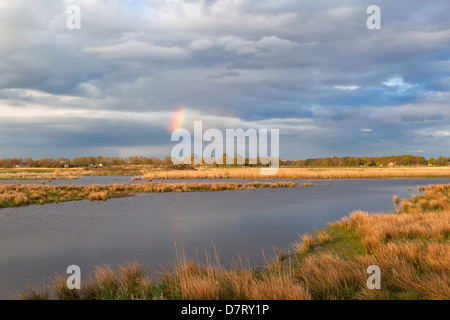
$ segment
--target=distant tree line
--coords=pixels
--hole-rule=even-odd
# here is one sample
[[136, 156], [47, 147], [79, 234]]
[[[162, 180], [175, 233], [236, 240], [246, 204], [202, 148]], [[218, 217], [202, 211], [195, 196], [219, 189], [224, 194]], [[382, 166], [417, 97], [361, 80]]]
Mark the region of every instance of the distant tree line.
[[281, 161], [280, 165], [289, 166], [312, 167], [336, 167], [373, 166], [387, 166], [391, 165], [402, 166], [418, 166], [427, 165], [446, 166], [450, 164], [450, 157], [445, 157], [441, 156], [436, 159], [432, 157], [428, 160], [424, 157], [420, 156], [406, 155], [401, 155], [399, 156], [371, 157], [340, 157], [320, 158], [292, 161]]
[[[138, 156], [121, 158], [119, 157], [96, 157], [90, 156], [70, 159], [66, 158], [45, 158], [37, 160], [30, 158], [22, 158], [0, 159], [0, 167], [5, 168], [24, 167], [45, 168], [84, 167], [95, 166], [148, 165], [156, 167], [163, 167], [173, 166], [171, 157], [167, 157], [162, 160], [155, 157], [148, 157]], [[421, 156], [405, 155], [399, 156], [375, 157], [339, 157], [317, 158], [302, 160], [280, 160], [278, 164], [282, 167], [326, 167], [385, 166], [393, 165], [400, 166], [421, 166], [426, 165], [445, 166], [450, 165], [450, 157], [439, 156], [437, 159], [433, 157], [427, 159]], [[231, 165], [227, 163], [227, 155], [223, 154], [223, 165], [214, 164], [210, 166], [221, 167], [235, 166], [239, 157], [243, 160], [245, 166], [262, 166], [269, 164], [266, 162], [261, 163], [260, 158], [252, 159], [236, 156], [232, 158]], [[194, 157], [190, 163], [194, 163]], [[203, 165], [207, 165], [203, 159]], [[253, 164], [255, 159], [257, 164]]]
[[[0, 167], [5, 168], [23, 167], [52, 168], [77, 167], [85, 167], [102, 165], [103, 166], [117, 166], [130, 164], [137, 165], [150, 165], [159, 166], [163, 164], [163, 161], [155, 157], [150, 157], [150, 158], [138, 156], [125, 158], [115, 157], [101, 157], [103, 156], [96, 157], [90, 156], [88, 157], [80, 157], [71, 159], [65, 158], [45, 158], [37, 160], [33, 160], [32, 158], [23, 158], [1, 159], [0, 162]], [[166, 159], [163, 160], [167, 163]]]

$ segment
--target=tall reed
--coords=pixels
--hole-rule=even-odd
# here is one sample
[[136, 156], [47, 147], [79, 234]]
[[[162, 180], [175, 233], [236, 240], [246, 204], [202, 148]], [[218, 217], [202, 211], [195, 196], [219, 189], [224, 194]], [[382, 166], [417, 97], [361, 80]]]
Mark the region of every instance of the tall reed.
[[413, 168], [401, 167], [403, 168], [323, 168], [319, 169], [315, 168], [280, 168], [276, 174], [271, 176], [267, 176], [261, 175], [261, 170], [256, 168], [238, 169], [210, 169], [188, 170], [183, 170], [149, 171], [143, 174], [143, 179], [241, 179], [265, 179], [269, 178], [278, 179], [375, 179], [398, 178], [420, 178], [443, 177], [450, 177], [450, 168], [441, 167]]

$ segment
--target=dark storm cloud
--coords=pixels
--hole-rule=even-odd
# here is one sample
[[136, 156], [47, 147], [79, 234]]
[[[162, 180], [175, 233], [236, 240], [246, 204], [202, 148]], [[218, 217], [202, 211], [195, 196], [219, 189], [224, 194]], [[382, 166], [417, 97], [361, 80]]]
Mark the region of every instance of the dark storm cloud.
[[[0, 1], [0, 108], [8, 120], [2, 122], [0, 143], [4, 157], [36, 143], [51, 155], [58, 156], [64, 146], [71, 144], [78, 150], [107, 147], [112, 155], [132, 146], [170, 144], [170, 136], [166, 128], [170, 121], [170, 114], [159, 120], [161, 113], [173, 111], [184, 105], [192, 111], [189, 121], [223, 117], [217, 126], [276, 124], [281, 129], [281, 156], [291, 158], [352, 154], [389, 154], [424, 149], [428, 155], [437, 155], [450, 146], [446, 133], [450, 131], [448, 106], [450, 79], [450, 23], [447, 16], [450, 6], [449, 1], [360, 1], [235, 1], [229, 0], [199, 1], [112, 1], [98, 0], [63, 1], [40, 0], [36, 1]], [[367, 6], [378, 4], [382, 11], [382, 30], [366, 29]], [[73, 3], [81, 7], [81, 30], [66, 29], [67, 7]], [[311, 126], [288, 126], [290, 119], [309, 122]], [[154, 113], [152, 122], [140, 122], [139, 114]], [[100, 110], [105, 119], [90, 116]], [[47, 115], [44, 124], [36, 110]]]

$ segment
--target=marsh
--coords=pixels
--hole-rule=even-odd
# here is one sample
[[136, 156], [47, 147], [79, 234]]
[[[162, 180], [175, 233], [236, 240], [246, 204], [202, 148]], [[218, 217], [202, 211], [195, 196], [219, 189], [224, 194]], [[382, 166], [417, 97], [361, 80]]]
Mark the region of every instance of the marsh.
[[355, 210], [393, 212], [393, 195], [398, 195], [400, 199], [410, 198], [413, 193], [418, 194], [418, 186], [440, 183], [450, 183], [450, 179], [371, 179], [365, 180], [312, 180], [313, 187], [283, 188], [211, 192], [165, 193], [140, 194], [134, 197], [109, 199], [101, 202], [88, 200], [0, 209], [0, 298], [14, 298], [13, 294], [28, 284], [42, 284], [42, 280], [51, 277], [54, 272], [63, 273], [70, 264], [81, 266], [82, 276], [89, 274], [94, 266], [104, 263], [113, 264], [136, 260], [156, 270], [174, 259], [175, 243], [186, 252], [187, 256], [203, 258], [206, 252], [216, 248], [224, 265], [230, 264], [238, 255], [248, 260], [253, 267], [264, 263], [263, 255], [272, 256], [274, 246], [284, 250], [302, 234], [325, 227], [326, 223], [336, 221]]

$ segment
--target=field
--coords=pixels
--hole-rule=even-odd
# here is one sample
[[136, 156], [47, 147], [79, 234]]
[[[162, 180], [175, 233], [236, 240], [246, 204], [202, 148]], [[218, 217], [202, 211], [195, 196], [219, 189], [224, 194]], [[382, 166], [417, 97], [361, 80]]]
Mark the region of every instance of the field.
[[375, 179], [398, 178], [450, 178], [450, 167], [444, 167], [367, 167], [298, 168], [280, 168], [277, 174], [272, 176], [262, 176], [259, 168], [243, 167], [221, 168], [201, 167], [191, 168], [191, 170], [184, 170], [169, 168], [153, 168], [152, 166], [140, 165], [130, 165], [128, 166], [119, 166], [103, 168], [66, 168], [62, 169], [48, 168], [32, 168], [0, 169], [0, 180], [39, 180], [46, 181], [66, 179], [77, 179], [83, 176], [134, 176], [140, 178], [152, 180], [155, 179]]
[[[263, 267], [252, 269], [244, 261], [237, 259], [235, 265], [227, 268], [221, 265], [216, 253], [204, 263], [186, 257], [183, 252], [179, 252], [175, 261], [162, 270], [147, 270], [136, 261], [115, 266], [101, 265], [85, 280], [81, 290], [68, 290], [65, 284], [65, 275], [58, 275], [41, 288], [29, 287], [20, 293], [19, 299], [215, 299], [283, 299], [316, 300], [377, 299], [450, 299], [450, 185], [433, 185], [428, 187], [420, 187], [419, 194], [408, 200], [392, 197], [396, 210], [389, 214], [374, 214], [358, 211], [312, 234], [305, 234], [292, 244], [289, 252], [278, 252], [274, 260], [268, 260]], [[381, 271], [381, 289], [370, 290], [366, 285], [367, 277], [367, 267], [377, 265]]]
[[43, 168], [6, 168], [0, 169], [0, 180], [41, 180], [45, 181], [58, 180], [66, 180], [78, 179], [83, 176], [141, 176], [144, 170], [149, 170], [152, 166], [135, 166], [132, 165], [128, 166], [117, 166], [105, 168]]
[[265, 179], [269, 178], [280, 179], [375, 179], [398, 178], [425, 178], [450, 177], [450, 168], [444, 167], [409, 167], [377, 168], [356, 167], [352, 168], [280, 168], [277, 174], [272, 176], [262, 176], [260, 170], [256, 168], [213, 169], [205, 168], [200, 168], [197, 170], [179, 170], [149, 171], [143, 174], [143, 179], [225, 179], [229, 178], [238, 179]]

